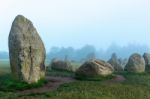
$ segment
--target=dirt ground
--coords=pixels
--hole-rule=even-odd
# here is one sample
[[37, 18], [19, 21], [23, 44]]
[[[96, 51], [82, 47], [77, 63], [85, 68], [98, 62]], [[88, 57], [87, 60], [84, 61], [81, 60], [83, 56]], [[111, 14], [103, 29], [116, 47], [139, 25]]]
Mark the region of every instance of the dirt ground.
[[124, 76], [120, 75], [116, 75], [113, 79], [105, 81], [103, 82], [108, 83], [121, 83], [125, 81], [126, 79], [125, 80]]
[[[65, 83], [70, 83], [71, 82], [78, 81], [73, 78], [69, 77], [59, 77], [51, 76], [47, 76], [46, 78], [48, 81], [48, 83], [42, 87], [38, 88], [29, 89], [27, 90], [17, 92], [22, 95], [30, 94], [41, 93], [47, 92], [55, 90], [61, 85]], [[116, 77], [110, 80], [104, 81], [104, 83], [121, 83], [125, 81], [125, 78], [121, 75], [116, 75]]]
[[48, 82], [45, 86], [39, 88], [35, 88], [22, 91], [19, 92], [19, 94], [23, 94], [23, 95], [27, 94], [31, 94], [32, 92], [32, 94], [37, 93], [42, 93], [50, 91], [55, 90], [61, 85], [65, 83], [68, 83], [76, 81], [76, 80], [70, 77], [59, 77], [49, 76], [45, 78], [49, 81]]

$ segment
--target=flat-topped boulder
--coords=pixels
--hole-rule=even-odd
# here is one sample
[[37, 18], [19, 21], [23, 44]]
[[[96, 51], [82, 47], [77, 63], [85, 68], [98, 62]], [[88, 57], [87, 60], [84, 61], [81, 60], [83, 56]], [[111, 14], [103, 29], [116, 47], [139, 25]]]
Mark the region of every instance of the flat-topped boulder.
[[45, 48], [43, 43], [37, 31], [30, 20], [21, 15], [18, 15], [13, 22], [12, 25], [9, 36], [9, 52], [11, 69], [13, 76], [18, 80], [22, 80], [28, 83], [34, 83], [41, 79], [43, 79], [45, 76], [45, 67], [44, 63], [45, 59]]
[[112, 74], [114, 70], [114, 68], [108, 63], [102, 60], [93, 60], [85, 62], [76, 72], [76, 75], [79, 76], [84, 76], [88, 77], [97, 76], [107, 76]]

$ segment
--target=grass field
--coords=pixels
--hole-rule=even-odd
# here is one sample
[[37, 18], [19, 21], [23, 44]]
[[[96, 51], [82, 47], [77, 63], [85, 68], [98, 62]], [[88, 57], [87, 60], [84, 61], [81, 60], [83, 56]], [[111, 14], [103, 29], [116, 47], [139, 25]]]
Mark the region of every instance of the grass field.
[[10, 69], [9, 60], [1, 60], [0, 58], [0, 76], [1, 74], [10, 73]]
[[[122, 83], [107, 83], [104, 81], [78, 81], [67, 84], [64, 84], [60, 86], [57, 90], [44, 93], [40, 94], [33, 94], [25, 95], [21, 95], [14, 91], [14, 92], [1, 91], [1, 88], [0, 91], [0, 99], [150, 99], [150, 74], [148, 73], [137, 74], [122, 72], [124, 73], [117, 73], [115, 74], [123, 75], [126, 79], [126, 81]], [[10, 72], [9, 65], [8, 61], [0, 61], [0, 75], [9, 73]], [[52, 70], [48, 72], [48, 75], [65, 76], [72, 76], [75, 74], [71, 72], [61, 71], [54, 71]]]

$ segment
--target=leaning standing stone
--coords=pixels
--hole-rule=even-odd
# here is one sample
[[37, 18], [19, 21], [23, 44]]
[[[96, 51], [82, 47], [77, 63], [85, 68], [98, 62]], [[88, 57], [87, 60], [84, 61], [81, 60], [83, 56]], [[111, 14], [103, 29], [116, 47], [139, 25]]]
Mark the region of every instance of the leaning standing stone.
[[9, 36], [9, 52], [11, 69], [13, 76], [18, 80], [22, 80], [28, 83], [32, 83], [36, 82], [41, 79], [45, 77], [45, 67], [44, 63], [45, 59], [45, 50], [44, 45], [41, 39], [33, 25], [31, 21], [27, 19], [23, 16], [22, 15], [18, 15], [15, 19], [12, 24], [11, 30]]

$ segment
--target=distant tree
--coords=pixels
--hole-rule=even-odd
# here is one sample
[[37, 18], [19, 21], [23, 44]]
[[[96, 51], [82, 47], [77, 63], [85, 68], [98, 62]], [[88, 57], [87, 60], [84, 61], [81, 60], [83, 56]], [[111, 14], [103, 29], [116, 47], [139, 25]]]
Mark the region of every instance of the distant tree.
[[[47, 59], [50, 60], [54, 58], [60, 59], [63, 60], [67, 57], [69, 60], [79, 61], [78, 62], [82, 60], [82, 62], [88, 59], [87, 57], [95, 57], [101, 59], [103, 59], [107, 61], [110, 57], [113, 54], [111, 53], [115, 53], [123, 59], [126, 58], [128, 58], [131, 54], [136, 52], [142, 54], [145, 52], [150, 52], [150, 48], [149, 47], [144, 45], [130, 44], [126, 46], [122, 47], [115, 44], [116, 43], [111, 43], [113, 44], [105, 50], [99, 49], [101, 50], [96, 50], [94, 46], [90, 45], [86, 45], [79, 49], [75, 49], [72, 47], [66, 47], [68, 48], [62, 47], [52, 47], [49, 52], [48, 54], [47, 52]], [[0, 56], [1, 57], [2, 57], [1, 53]], [[123, 60], [124, 62], [127, 60]]]

